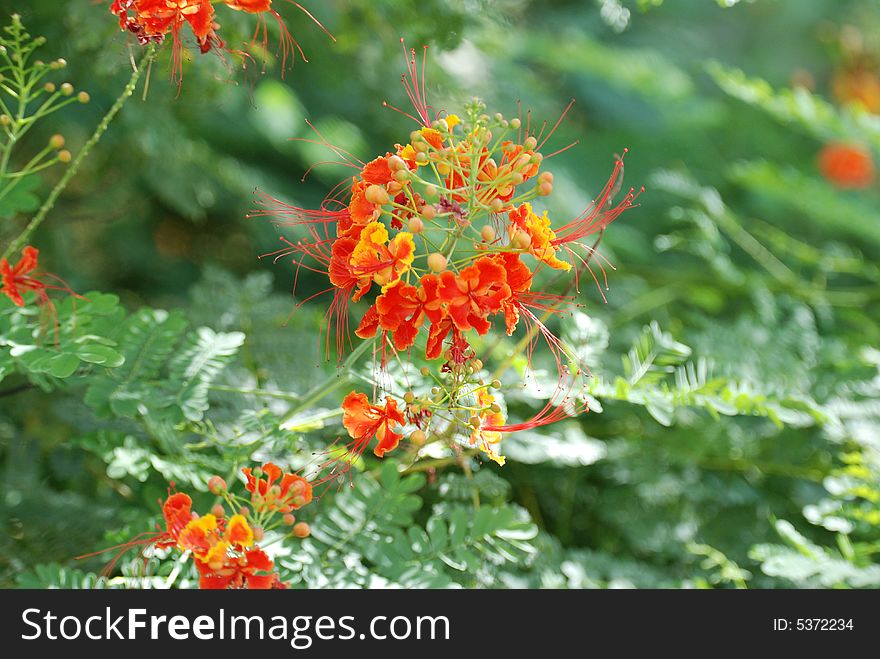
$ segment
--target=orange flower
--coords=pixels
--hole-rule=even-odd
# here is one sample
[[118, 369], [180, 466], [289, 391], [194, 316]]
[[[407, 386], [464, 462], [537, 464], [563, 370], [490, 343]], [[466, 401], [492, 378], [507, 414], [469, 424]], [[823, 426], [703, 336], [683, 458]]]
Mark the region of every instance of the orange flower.
[[388, 153], [385, 156], [377, 158], [366, 164], [362, 171], [361, 177], [365, 183], [378, 185], [385, 185], [393, 181], [392, 172], [387, 161], [392, 154]]
[[343, 412], [343, 425], [355, 442], [356, 451], [362, 451], [375, 436], [379, 440], [373, 452], [378, 457], [383, 457], [386, 452], [395, 449], [402, 437], [400, 433], [393, 432], [396, 426], [405, 424], [405, 419], [402, 412], [398, 409], [396, 401], [392, 397], [387, 398], [384, 407], [372, 405], [365, 394], [353, 391], [347, 395], [342, 404]]
[[196, 561], [196, 566], [200, 574], [199, 588], [204, 589], [263, 589], [282, 588], [286, 587], [280, 580], [277, 574], [273, 572], [274, 563], [262, 549], [257, 547], [247, 551], [240, 557], [230, 557], [222, 564], [216, 567]]
[[23, 307], [25, 303], [22, 296], [23, 292], [28, 290], [36, 292], [41, 302], [48, 299], [46, 291], [47, 287], [44, 283], [31, 275], [38, 266], [39, 251], [35, 247], [27, 246], [22, 252], [21, 258], [15, 266], [11, 266], [5, 258], [0, 261], [0, 274], [2, 285], [0, 292], [6, 295], [16, 306]]
[[185, 551], [191, 551], [196, 560], [217, 565], [222, 565], [228, 544], [222, 541], [217, 518], [212, 514], [207, 514], [202, 517], [192, 519], [180, 532], [178, 538], [178, 546]]
[[516, 253], [504, 252], [489, 257], [505, 269], [507, 283], [511, 291], [510, 297], [504, 300], [502, 306], [507, 334], [512, 335], [519, 321], [520, 295], [529, 292], [532, 282], [532, 273]]
[[823, 148], [819, 155], [818, 160], [819, 169], [824, 177], [833, 184], [840, 188], [847, 189], [861, 189], [869, 187], [874, 182], [875, 169], [870, 153], [860, 146], [850, 145], [839, 143], [830, 143]]
[[193, 519], [192, 509], [192, 500], [187, 494], [181, 493], [174, 493], [167, 498], [163, 506], [163, 516], [165, 520], [166, 527], [166, 531], [162, 538], [156, 542], [158, 547], [166, 547], [176, 545], [181, 532], [189, 523]]
[[171, 33], [176, 44], [180, 38], [179, 31], [185, 23], [189, 24], [201, 47], [204, 48], [213, 33], [214, 8], [210, 0], [134, 0], [133, 7], [137, 21], [144, 26], [145, 34], [150, 39]]
[[[554, 243], [556, 235], [550, 227], [550, 220], [546, 211], [540, 217], [534, 213], [529, 203], [524, 203], [518, 208], [509, 212], [510, 224], [508, 228], [509, 235], [514, 246], [526, 249], [536, 258], [553, 268], [567, 271], [571, 269], [570, 264], [557, 258], [555, 252], [559, 249]], [[519, 241], [525, 236], [525, 242], [519, 245]]]
[[451, 331], [458, 332], [451, 318], [445, 315], [439, 322], [432, 323], [426, 344], [426, 357], [431, 360], [439, 358], [443, 351], [443, 342]]
[[414, 344], [416, 337], [426, 318], [435, 323], [440, 321], [444, 314], [443, 303], [439, 296], [440, 281], [437, 275], [427, 274], [420, 279], [420, 286], [416, 287], [405, 283], [400, 280], [383, 288], [383, 293], [377, 298], [374, 306], [369, 309], [356, 333], [361, 338], [372, 338], [380, 326], [385, 331], [391, 332], [395, 348], [402, 351], [408, 349]]
[[311, 484], [304, 478], [296, 474], [282, 472], [281, 468], [271, 462], [264, 464], [261, 468], [267, 479], [258, 478], [249, 467], [241, 469], [246, 478], [246, 490], [252, 493], [252, 502], [259, 508], [268, 508], [284, 514], [298, 509], [312, 501], [313, 496]]
[[226, 537], [230, 545], [238, 547], [250, 547], [254, 541], [254, 533], [244, 516], [239, 513], [230, 517], [226, 525]]
[[[113, 0], [109, 10], [119, 18], [121, 29], [131, 31], [143, 45], [152, 41], [160, 44], [169, 33], [173, 41], [173, 77], [181, 82], [182, 48], [181, 30], [187, 23], [195, 36], [201, 52], [205, 53], [216, 47], [223, 48], [224, 44], [215, 31], [220, 27], [215, 21], [214, 5], [221, 2], [231, 9], [240, 11], [257, 16], [258, 24], [254, 34], [255, 42], [261, 33], [263, 51], [268, 51], [268, 32], [265, 15], [271, 15], [277, 22], [281, 41], [280, 46], [282, 70], [287, 67], [287, 61], [299, 52], [303, 60], [306, 59], [300, 47], [287, 28], [280, 14], [272, 8], [272, 0]], [[314, 16], [298, 3], [293, 3], [335, 41], [332, 36]], [[236, 51], [229, 51], [237, 55], [242, 54]]]
[[371, 184], [365, 181], [353, 179], [351, 200], [349, 204], [349, 216], [337, 224], [337, 233], [340, 237], [345, 236], [357, 238], [364, 227], [378, 218], [380, 211], [378, 205], [367, 201], [365, 191]]
[[410, 267], [414, 259], [415, 246], [412, 235], [407, 232], [400, 232], [388, 243], [388, 231], [381, 222], [372, 222], [362, 229], [359, 241], [352, 253], [350, 262], [353, 272], [362, 276], [358, 286], [368, 288], [370, 279], [380, 286], [386, 286], [398, 280]]
[[501, 310], [505, 301], [511, 296], [511, 290], [506, 281], [506, 272], [502, 266], [490, 257], [482, 257], [472, 265], [462, 269], [457, 277], [451, 270], [440, 273], [440, 297], [447, 302], [447, 310], [457, 329], [464, 331], [475, 329], [481, 335], [486, 334], [491, 326], [488, 316]]

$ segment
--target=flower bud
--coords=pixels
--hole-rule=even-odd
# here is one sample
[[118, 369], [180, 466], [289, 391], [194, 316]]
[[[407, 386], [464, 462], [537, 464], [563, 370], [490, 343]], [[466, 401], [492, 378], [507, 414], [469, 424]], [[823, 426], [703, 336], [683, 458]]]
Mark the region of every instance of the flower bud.
[[422, 220], [417, 217], [412, 217], [408, 222], [407, 228], [410, 233], [415, 234], [420, 234], [424, 229], [424, 224]]
[[264, 529], [260, 526], [253, 526], [252, 529], [253, 534], [253, 538], [255, 542], [259, 542], [263, 539], [264, 535]]
[[403, 397], [403, 398], [406, 403], [411, 405], [414, 402], [415, 398], [414, 394], [411, 392], [406, 392]]
[[56, 90], [56, 86], [55, 84], [51, 82], [47, 82], [44, 86], [44, 90], [48, 93], [54, 93]]
[[310, 534], [310, 528], [308, 524], [304, 522], [299, 522], [293, 526], [293, 534], [297, 537], [302, 539], [308, 537]]
[[427, 198], [436, 198], [438, 195], [438, 191], [436, 186], [432, 185], [427, 185], [424, 190], [424, 196]]
[[491, 211], [497, 214], [503, 211], [504, 204], [500, 198], [496, 198], [491, 201], [489, 205]]
[[430, 204], [426, 204], [422, 209], [421, 214], [424, 219], [428, 221], [433, 220], [436, 215], [436, 210], [434, 206]]
[[208, 491], [215, 495], [219, 495], [227, 490], [227, 485], [224, 479], [219, 476], [215, 475], [208, 480]]
[[65, 138], [59, 134], [55, 134], [50, 138], [49, 143], [50, 147], [56, 150], [59, 150], [63, 148], [65, 144]]
[[61, 94], [65, 96], [69, 96], [73, 94], [74, 88], [72, 84], [66, 82], [61, 85], [60, 90]]
[[388, 166], [391, 171], [395, 172], [408, 169], [406, 162], [403, 159], [396, 155], [393, 155], [388, 158]]
[[410, 441], [414, 444], [418, 446], [424, 445], [426, 440], [426, 436], [424, 432], [420, 430], [415, 430], [410, 436]]
[[211, 509], [211, 514], [218, 518], [223, 518], [225, 515], [225, 511], [224, 507], [220, 504], [215, 504]]
[[481, 420], [479, 416], [471, 416], [468, 422], [471, 426], [475, 428], [479, 428], [481, 425]]
[[85, 104], [89, 102], [90, 100], [90, 96], [87, 92], [83, 91], [79, 93], [77, 98], [80, 103]]
[[72, 161], [72, 155], [70, 151], [66, 150], [60, 150], [57, 155], [59, 162], [66, 164]]
[[516, 248], [525, 250], [529, 248], [531, 244], [532, 240], [530, 235], [526, 232], [520, 229], [515, 235], [513, 239], [513, 243]]
[[500, 389], [502, 385], [501, 381], [497, 379], [492, 380], [492, 381], [490, 386], [494, 389]]
[[524, 140], [523, 145], [524, 149], [528, 151], [533, 151], [537, 146], [537, 139], [533, 136], [529, 136]]
[[438, 252], [434, 252], [428, 256], [427, 263], [429, 268], [434, 272], [441, 272], [445, 270], [447, 266], [447, 261], [446, 257]]
[[500, 405], [497, 403], [493, 403], [490, 407], [491, 411], [496, 414], [501, 412], [502, 411]]
[[521, 126], [521, 120], [518, 118], [514, 118], [509, 121], [509, 127], [514, 130], [518, 130]]
[[394, 180], [400, 183], [405, 183], [411, 179], [411, 175], [408, 169], [401, 169], [394, 172], [393, 176]]
[[423, 366], [420, 370], [421, 375], [424, 377], [428, 377], [430, 374], [430, 370], [427, 366]]
[[382, 205], [388, 204], [390, 200], [387, 190], [382, 186], [373, 184], [367, 187], [364, 193], [364, 196], [367, 201], [373, 204]]
[[549, 196], [553, 191], [553, 186], [551, 183], [544, 181], [539, 184], [537, 188], [537, 194], [541, 196]]
[[282, 520], [283, 523], [288, 526], [293, 526], [295, 523], [295, 515], [288, 513], [283, 515]]
[[429, 161], [428, 155], [423, 152], [416, 153], [415, 162], [420, 165], [427, 165]]

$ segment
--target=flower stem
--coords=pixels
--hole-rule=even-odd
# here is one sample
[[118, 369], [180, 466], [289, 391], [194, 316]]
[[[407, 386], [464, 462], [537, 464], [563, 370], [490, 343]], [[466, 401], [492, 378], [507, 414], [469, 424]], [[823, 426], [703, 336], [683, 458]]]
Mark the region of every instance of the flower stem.
[[128, 100], [132, 96], [143, 73], [156, 54], [156, 44], [150, 44], [141, 60], [133, 72], [131, 77], [120, 95], [100, 122], [93, 134], [70, 165], [64, 175], [52, 190], [43, 204], [20, 235], [7, 247], [2, 256], [9, 259], [27, 243], [33, 233], [42, 223], [68, 185], [92, 150], [100, 140], [113, 120]]

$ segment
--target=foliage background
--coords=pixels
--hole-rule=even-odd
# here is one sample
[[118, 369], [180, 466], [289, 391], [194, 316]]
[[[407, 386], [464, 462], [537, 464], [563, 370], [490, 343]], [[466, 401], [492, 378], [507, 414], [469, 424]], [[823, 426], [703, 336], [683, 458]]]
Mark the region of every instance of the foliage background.
[[[290, 7], [284, 12], [309, 58], [281, 78], [275, 66], [243, 72], [210, 56], [187, 64], [181, 93], [167, 80], [167, 59], [152, 70], [148, 101], [131, 100], [35, 239], [46, 265], [78, 291], [102, 291], [76, 312], [129, 359], [116, 371], [83, 358], [70, 374], [19, 362], [0, 345], [1, 583], [6, 586], [94, 585], [103, 560], [75, 561], [72, 557], [126, 539], [153, 523], [168, 481], [203, 490], [206, 476], [267, 457], [295, 466], [339, 435], [338, 391], [317, 399], [307, 393], [334, 369], [319, 363], [320, 304], [308, 305], [291, 319], [291, 266], [256, 257], [277, 248], [277, 231], [265, 221], [245, 219], [256, 189], [303, 205], [316, 204], [345, 172], [322, 166], [302, 183], [303, 172], [326, 154], [290, 137], [306, 137], [308, 117], [331, 139], [365, 160], [406, 138], [411, 126], [380, 101], [403, 105], [399, 41], [430, 44], [429, 87], [436, 107], [453, 107], [476, 94], [510, 117], [518, 102], [552, 123], [573, 97], [577, 99], [554, 141], [581, 144], [550, 161], [558, 183], [549, 209], [559, 217], [579, 213], [608, 177], [613, 155], [628, 147], [626, 184], [647, 186], [640, 208], [625, 214], [603, 239], [603, 252], [615, 265], [607, 304], [593, 287], [582, 286], [583, 312], [560, 328], [585, 351], [594, 373], [591, 414], [507, 441], [508, 466], [479, 466], [471, 479], [455, 468], [400, 474], [397, 461], [367, 461], [353, 488], [329, 493], [306, 512], [314, 537], [279, 550], [279, 560], [297, 585], [315, 586], [744, 587], [879, 586], [880, 353], [878, 324], [880, 220], [878, 191], [838, 192], [818, 175], [814, 156], [828, 139], [855, 139], [880, 151], [880, 119], [857, 109], [830, 107], [830, 80], [843, 64], [841, 28], [856, 24], [869, 41], [880, 25], [880, 10], [869, 0], [701, 2], [336, 0], [310, 7], [338, 39], [335, 44]], [[31, 31], [49, 38], [46, 55], [69, 61], [64, 77], [93, 96], [32, 136], [35, 145], [60, 131], [76, 153], [128, 77], [132, 45], [100, 2], [2, 1], [0, 15], [18, 11]], [[152, 584], [190, 585], [187, 566], [163, 565]], [[507, 398], [511, 410], [542, 406], [528, 391]], [[223, 27], [231, 44], [250, 34], [246, 19]], [[18, 337], [10, 306], [3, 306], [0, 337]], [[27, 213], [0, 223], [0, 238], [12, 238]], [[787, 90], [806, 70], [816, 92]], [[187, 368], [197, 356], [207, 365], [187, 381]], [[304, 280], [300, 295], [319, 290], [320, 282]], [[133, 374], [132, 356], [148, 356]], [[113, 585], [136, 583], [123, 575]]]

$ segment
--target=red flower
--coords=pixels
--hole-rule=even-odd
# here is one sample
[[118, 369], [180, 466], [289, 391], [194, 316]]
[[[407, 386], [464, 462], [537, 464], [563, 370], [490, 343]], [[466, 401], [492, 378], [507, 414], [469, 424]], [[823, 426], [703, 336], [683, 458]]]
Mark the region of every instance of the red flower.
[[870, 186], [874, 182], [875, 169], [870, 153], [862, 147], [838, 143], [832, 143], [825, 146], [820, 153], [818, 159], [819, 169], [824, 177], [839, 188], [848, 189], [862, 189]]
[[337, 233], [340, 237], [344, 236], [358, 238], [363, 228], [378, 218], [379, 214], [379, 206], [366, 200], [365, 192], [370, 184], [365, 181], [353, 179], [352, 194], [348, 209], [349, 211], [348, 217], [340, 219], [337, 225]]
[[[219, 26], [215, 21], [214, 3], [222, 2], [231, 9], [242, 11], [257, 16], [259, 23], [255, 32], [255, 41], [262, 32], [262, 44], [264, 52], [268, 50], [268, 31], [264, 15], [269, 14], [277, 21], [281, 38], [280, 48], [282, 60], [282, 69], [286, 68], [288, 60], [297, 52], [306, 60], [302, 50], [287, 28], [281, 16], [272, 6], [272, 0], [113, 0], [109, 10], [119, 18], [121, 28], [135, 34], [142, 45], [151, 41], [161, 43], [167, 34], [171, 34], [173, 41], [173, 77], [181, 81], [182, 49], [181, 29], [188, 24], [195, 36], [201, 52], [205, 53], [216, 47], [224, 47], [223, 41], [215, 34]], [[297, 2], [291, 2], [296, 6], [331, 37], [335, 40], [316, 18]], [[238, 55], [242, 53], [230, 51]]]
[[490, 257], [505, 270], [507, 283], [511, 291], [511, 296], [503, 301], [502, 306], [507, 334], [512, 335], [515, 330], [519, 320], [520, 314], [519, 310], [523, 295], [530, 291], [533, 277], [530, 270], [516, 253], [504, 252]]
[[417, 335], [426, 318], [435, 324], [443, 318], [444, 312], [439, 294], [440, 280], [436, 275], [428, 274], [421, 278], [419, 288], [399, 281], [384, 288], [382, 294], [377, 298], [374, 306], [369, 309], [356, 332], [360, 338], [372, 338], [380, 326], [385, 331], [390, 332], [397, 350], [406, 350], [414, 344]]
[[347, 395], [342, 404], [343, 412], [343, 424], [355, 443], [355, 450], [361, 452], [375, 436], [379, 441], [374, 449], [374, 454], [379, 457], [383, 457], [386, 452], [395, 449], [403, 436], [393, 431], [396, 426], [405, 424], [404, 414], [398, 409], [396, 400], [388, 396], [384, 407], [372, 405], [365, 394], [352, 391]]
[[163, 506], [163, 516], [165, 520], [166, 528], [165, 534], [155, 543], [159, 547], [166, 547], [176, 545], [180, 534], [193, 518], [191, 497], [184, 493], [175, 493], [168, 496]]
[[247, 478], [246, 489], [253, 494], [252, 501], [258, 509], [268, 509], [283, 513], [287, 513], [298, 509], [312, 501], [313, 496], [311, 484], [305, 479], [297, 474], [285, 473], [276, 465], [272, 463], [266, 463], [261, 468], [266, 479], [258, 478], [249, 467], [241, 469]]
[[482, 257], [472, 265], [462, 269], [457, 277], [452, 271], [445, 271], [440, 274], [440, 297], [447, 302], [447, 310], [457, 329], [464, 331], [474, 329], [481, 335], [486, 334], [491, 326], [488, 316], [501, 310], [504, 302], [511, 296], [511, 290], [506, 281], [506, 273], [503, 267], [490, 257]]
[[361, 177], [367, 184], [386, 185], [392, 181], [392, 172], [387, 161], [392, 154], [389, 153], [384, 156], [377, 158], [366, 164], [363, 169]]
[[9, 297], [16, 306], [23, 307], [25, 303], [23, 298], [22, 293], [29, 290], [35, 292], [41, 302], [47, 301], [48, 297], [46, 292], [47, 286], [38, 279], [30, 275], [37, 269], [39, 252], [36, 248], [28, 246], [23, 249], [21, 258], [15, 266], [11, 266], [5, 258], [0, 261], [0, 277], [2, 277], [2, 286], [0, 292]]
[[274, 563], [262, 549], [256, 547], [246, 551], [239, 557], [228, 557], [226, 562], [218, 567], [212, 567], [196, 560], [196, 566], [200, 575], [199, 585], [200, 589], [261, 589], [284, 588], [277, 574], [273, 572]]

